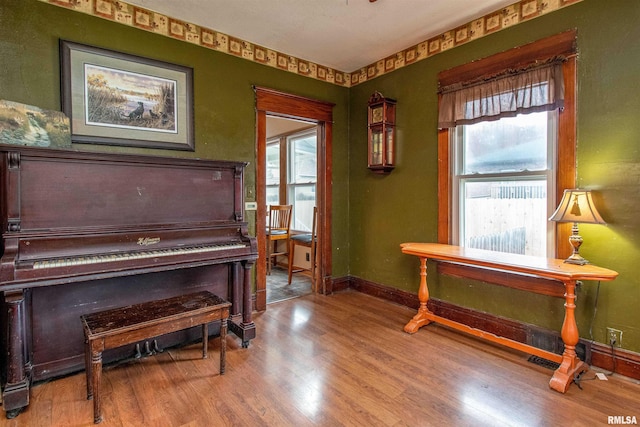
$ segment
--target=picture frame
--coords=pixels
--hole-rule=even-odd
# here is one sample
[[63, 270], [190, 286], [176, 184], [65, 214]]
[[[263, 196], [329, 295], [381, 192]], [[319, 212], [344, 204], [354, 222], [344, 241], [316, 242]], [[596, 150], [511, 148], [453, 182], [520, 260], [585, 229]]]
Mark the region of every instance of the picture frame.
[[62, 110], [70, 119], [72, 143], [100, 144], [195, 151], [193, 123], [193, 69], [188, 67], [63, 40], [60, 41]]

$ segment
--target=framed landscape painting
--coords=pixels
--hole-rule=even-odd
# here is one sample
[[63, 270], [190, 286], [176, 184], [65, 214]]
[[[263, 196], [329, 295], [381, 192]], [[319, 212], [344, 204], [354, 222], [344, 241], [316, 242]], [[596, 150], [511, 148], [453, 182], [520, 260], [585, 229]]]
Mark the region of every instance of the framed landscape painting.
[[191, 68], [66, 41], [60, 41], [61, 59], [62, 109], [70, 119], [72, 142], [186, 150], [194, 150], [193, 121], [193, 72]]

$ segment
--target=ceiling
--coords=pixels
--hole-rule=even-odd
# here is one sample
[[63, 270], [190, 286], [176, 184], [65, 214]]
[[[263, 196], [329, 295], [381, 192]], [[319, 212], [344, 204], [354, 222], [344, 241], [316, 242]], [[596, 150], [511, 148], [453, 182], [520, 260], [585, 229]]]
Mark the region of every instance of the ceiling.
[[130, 0], [126, 2], [170, 17], [213, 30], [286, 54], [345, 72], [352, 72], [405, 49], [514, 3], [514, 0], [378, 0], [374, 2], [366, 0]]

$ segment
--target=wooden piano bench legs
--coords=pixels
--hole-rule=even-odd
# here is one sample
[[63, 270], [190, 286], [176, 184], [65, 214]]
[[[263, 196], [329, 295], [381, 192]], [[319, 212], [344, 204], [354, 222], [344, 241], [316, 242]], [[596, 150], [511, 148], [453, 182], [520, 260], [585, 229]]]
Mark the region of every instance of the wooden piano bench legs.
[[94, 424], [102, 422], [100, 387], [102, 372], [102, 352], [106, 350], [134, 343], [201, 324], [203, 336], [203, 358], [207, 358], [208, 330], [208, 323], [220, 320], [220, 375], [224, 374], [225, 368], [227, 323], [228, 323], [230, 303], [207, 291], [205, 291], [166, 299], [147, 302], [81, 316], [86, 340], [85, 357], [86, 361], [87, 399], [93, 399], [94, 407]]

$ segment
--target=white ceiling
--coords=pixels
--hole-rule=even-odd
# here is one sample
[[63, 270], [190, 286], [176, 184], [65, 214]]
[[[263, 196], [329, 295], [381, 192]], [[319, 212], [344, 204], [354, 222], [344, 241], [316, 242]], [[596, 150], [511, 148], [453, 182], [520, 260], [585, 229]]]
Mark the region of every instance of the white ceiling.
[[286, 54], [345, 72], [352, 72], [405, 49], [514, 3], [516, 0], [378, 0], [372, 3], [368, 0], [126, 0], [131, 4], [238, 38]]

